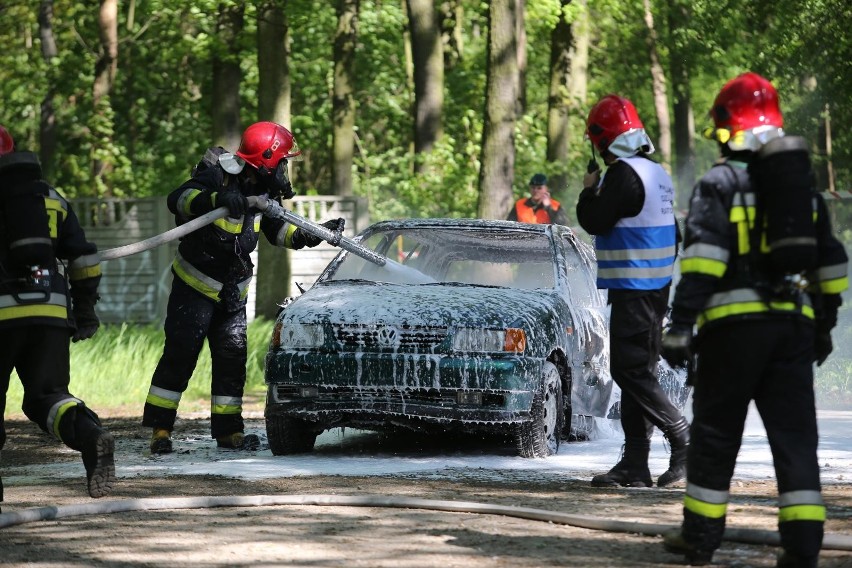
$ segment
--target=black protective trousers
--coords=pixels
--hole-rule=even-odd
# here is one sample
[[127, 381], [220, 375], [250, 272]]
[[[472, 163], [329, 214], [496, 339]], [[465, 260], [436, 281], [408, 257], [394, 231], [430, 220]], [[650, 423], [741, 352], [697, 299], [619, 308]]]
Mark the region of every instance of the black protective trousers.
[[669, 285], [662, 289], [649, 291], [609, 290], [609, 300], [611, 304], [610, 333], [610, 366], [613, 379], [622, 391], [621, 404], [621, 423], [626, 439], [650, 439], [655, 425], [666, 434], [683, 416], [660, 386], [657, 371], [661, 348], [662, 323], [667, 309]]
[[[168, 391], [182, 393], [186, 390], [206, 338], [210, 349], [212, 368], [211, 397], [225, 397], [242, 398], [246, 379], [247, 343], [246, 329], [247, 325], [245, 305], [235, 311], [225, 311], [219, 304], [195, 291], [175, 275], [168, 303], [164, 327], [165, 335], [164, 351], [152, 377], [152, 385]], [[216, 438], [245, 430], [241, 412], [221, 414], [213, 412], [211, 416], [211, 435]], [[177, 410], [161, 407], [145, 402], [142, 425], [154, 428], [173, 429]]]
[[[47, 428], [48, 414], [54, 405], [70, 397], [68, 390], [70, 379], [69, 352], [70, 336], [68, 328], [56, 326], [33, 325], [0, 329], [0, 393], [3, 411], [5, 410], [6, 396], [12, 370], [16, 370], [24, 388], [24, 395], [22, 409], [26, 416], [43, 430], [53, 435]], [[6, 439], [5, 430], [0, 417], [0, 450]]]
[[[691, 442], [688, 450], [687, 482], [716, 491], [728, 491], [741, 443], [744, 426], [750, 404], [753, 399], [763, 422], [773, 457], [779, 494], [795, 491], [821, 491], [817, 453], [818, 436], [813, 385], [813, 362], [814, 326], [804, 320], [787, 317], [770, 318], [766, 317], [717, 325], [703, 332], [698, 343], [698, 364], [693, 403], [694, 418], [691, 427]], [[778, 524], [783, 548], [806, 557], [818, 554], [824, 528], [819, 521], [795, 521]]]
[[[5, 414], [6, 398], [12, 371], [16, 370], [24, 389], [22, 409], [26, 416], [48, 434], [55, 436], [57, 430], [61, 439], [68, 447], [80, 451], [82, 442], [80, 434], [91, 424], [100, 425], [97, 415], [69, 393], [70, 373], [69, 355], [70, 333], [67, 327], [40, 325], [25, 325], [0, 329], [0, 408]], [[60, 416], [58, 423], [48, 423], [51, 411], [59, 402], [77, 400], [77, 405]], [[5, 446], [6, 437], [3, 416], [0, 414], [0, 450]], [[0, 502], [4, 499], [0, 481]]]

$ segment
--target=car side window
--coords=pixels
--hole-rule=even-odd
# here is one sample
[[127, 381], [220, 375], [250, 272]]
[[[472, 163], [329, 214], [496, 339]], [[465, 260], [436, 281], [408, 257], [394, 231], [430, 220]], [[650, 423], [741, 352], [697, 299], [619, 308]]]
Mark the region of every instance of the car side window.
[[596, 292], [592, 278], [594, 277], [588, 265], [581, 256], [572, 240], [566, 237], [563, 241], [565, 256], [565, 264], [567, 280], [571, 296], [574, 301], [584, 305], [588, 305], [597, 303]]

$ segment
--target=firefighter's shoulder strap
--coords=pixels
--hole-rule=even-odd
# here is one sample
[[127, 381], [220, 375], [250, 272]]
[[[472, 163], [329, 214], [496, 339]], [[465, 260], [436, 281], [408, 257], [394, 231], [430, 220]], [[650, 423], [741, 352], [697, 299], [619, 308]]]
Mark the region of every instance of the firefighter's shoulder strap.
[[192, 167], [191, 176], [194, 177], [201, 172], [213, 168], [217, 168], [219, 164], [219, 157], [223, 154], [228, 153], [226, 149], [220, 146], [212, 147], [207, 149], [199, 162]]

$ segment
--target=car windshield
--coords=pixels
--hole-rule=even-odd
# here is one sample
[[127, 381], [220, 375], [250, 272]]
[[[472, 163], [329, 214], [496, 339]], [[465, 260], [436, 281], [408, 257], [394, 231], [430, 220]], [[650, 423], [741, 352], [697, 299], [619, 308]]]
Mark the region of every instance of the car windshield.
[[551, 242], [546, 234], [539, 232], [511, 231], [505, 229], [461, 227], [419, 227], [421, 228], [391, 229], [370, 234], [361, 244], [388, 258], [388, 262], [383, 268], [349, 252], [333, 272], [325, 276], [324, 280], [348, 280], [355, 279], [404, 284], [454, 283], [529, 289], [554, 287], [555, 271]]

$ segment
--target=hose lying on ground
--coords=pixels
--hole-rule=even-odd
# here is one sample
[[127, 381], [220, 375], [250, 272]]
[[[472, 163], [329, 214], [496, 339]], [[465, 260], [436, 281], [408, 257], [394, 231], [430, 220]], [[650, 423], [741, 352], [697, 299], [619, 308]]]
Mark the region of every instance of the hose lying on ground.
[[[254, 496], [233, 496], [146, 498], [117, 501], [93, 502], [81, 504], [35, 508], [0, 514], [0, 528], [34, 522], [78, 516], [137, 511], [263, 506], [302, 505], [423, 509], [439, 511], [498, 515], [561, 524], [588, 529], [656, 536], [679, 527], [675, 525], [613, 520], [596, 517], [555, 512], [540, 509], [461, 501], [432, 500], [393, 496], [292, 495], [258, 495]], [[780, 538], [778, 532], [755, 529], [727, 528], [723, 536], [726, 541], [765, 545], [780, 545]], [[852, 551], [852, 535], [825, 534], [822, 546], [823, 550], [839, 550]]]

